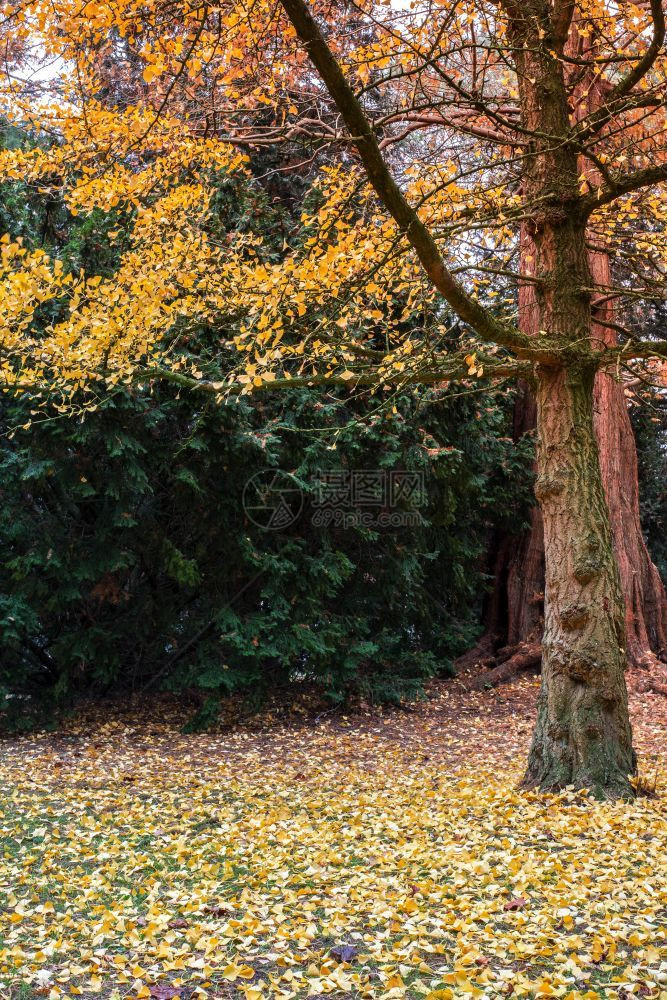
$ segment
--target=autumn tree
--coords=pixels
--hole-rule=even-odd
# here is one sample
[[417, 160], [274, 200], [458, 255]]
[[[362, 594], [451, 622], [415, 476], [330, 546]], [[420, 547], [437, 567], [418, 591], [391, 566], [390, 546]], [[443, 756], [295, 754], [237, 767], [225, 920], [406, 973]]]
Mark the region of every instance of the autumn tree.
[[[35, 420], [31, 393], [0, 395], [0, 730], [50, 726], [82, 701], [178, 692], [192, 728], [212, 726], [225, 703], [253, 709], [272, 696], [335, 706], [362, 698], [375, 704], [415, 698], [432, 675], [448, 676], [453, 658], [472, 643], [483, 582], [482, 555], [490, 522], [509, 510], [518, 522], [529, 499], [528, 450], [517, 449], [504, 433], [514, 391], [506, 385], [470, 394], [410, 386], [401, 392], [385, 390], [391, 404], [340, 387], [323, 397], [318, 387], [241, 398], [223, 407], [209, 394], [181, 393], [178, 385], [121, 385], [78, 413], [56, 413], [57, 400], [46, 398]], [[69, 216], [57, 192], [13, 180], [0, 186], [0, 231], [61, 259], [68, 271], [113, 276], [123, 249], [116, 210]], [[270, 170], [283, 155], [282, 147], [253, 154], [247, 174], [225, 175], [211, 199], [207, 233], [223, 237], [249, 226], [276, 261], [285, 253], [285, 234], [300, 230], [300, 210], [318, 202], [302, 173]], [[248, 484], [267, 482], [267, 474], [282, 484], [300, 485], [302, 505], [293, 506], [294, 520], [273, 531], [241, 502]], [[344, 487], [355, 469], [384, 470], [370, 519], [356, 519], [352, 504], [337, 511], [326, 505], [326, 474]], [[188, 327], [187, 350], [201, 360], [218, 342], [217, 327]], [[409, 470], [420, 487], [393, 501], [389, 497], [390, 469]], [[124, 95], [129, 83], [126, 74], [110, 73], [107, 100]], [[34, 319], [33, 330], [52, 321], [53, 301]], [[9, 129], [5, 143], [16, 148], [22, 133]]]
[[[604, 488], [610, 510], [612, 534], [626, 610], [626, 645], [629, 663], [650, 669], [649, 684], [661, 682], [659, 659], [667, 657], [667, 593], [644, 541], [640, 519], [636, 447], [622, 381], [600, 371], [595, 379], [594, 416]], [[496, 675], [508, 676], [513, 669], [539, 662], [543, 622], [544, 560], [543, 528], [539, 507], [532, 511], [529, 525], [519, 538], [498, 530], [491, 543], [488, 567], [495, 584], [484, 609], [484, 633], [478, 645], [462, 658], [462, 665], [483, 659], [488, 666], [493, 666], [495, 650], [500, 650]], [[622, 271], [627, 254], [632, 252], [632, 224], [630, 220], [627, 239], [613, 246], [592, 231], [588, 247], [590, 271], [597, 291], [593, 305], [593, 337], [615, 347], [619, 332], [627, 334], [613, 288], [612, 267]], [[573, 80], [574, 114], [576, 118], [602, 106], [612, 84], [607, 75], [597, 72], [591, 58], [598, 43], [589, 24], [579, 31], [579, 20], [575, 12], [564, 52], [573, 59], [565, 67], [568, 77]], [[536, 415], [533, 394], [526, 384], [516, 400], [513, 433], [517, 439], [534, 431]], [[533, 284], [524, 281], [519, 288], [518, 324], [522, 331], [536, 334], [538, 319]], [[521, 270], [532, 274], [534, 250], [528, 226], [522, 226], [520, 242]], [[630, 326], [649, 329], [655, 318], [636, 310]], [[582, 164], [587, 181], [600, 184], [601, 178], [593, 160]], [[519, 141], [517, 134], [506, 130], [502, 137], [496, 127], [497, 140]]]
[[[9, 9], [19, 38], [64, 67], [63, 77], [37, 102], [24, 93], [18, 76], [7, 76], [6, 113], [57, 138], [49, 149], [4, 154], [2, 173], [63, 190], [71, 212], [123, 207], [127, 248], [113, 277], [87, 279], [7, 238], [3, 246], [3, 375], [8, 391], [59, 396], [62, 407], [91, 406], [111, 385], [164, 379], [223, 401], [234, 395], [302, 385], [369, 387], [520, 378], [535, 392], [538, 434], [536, 493], [544, 526], [546, 580], [542, 691], [524, 784], [548, 789], [571, 783], [603, 795], [629, 795], [635, 766], [624, 677], [627, 639], [625, 612], [594, 428], [593, 407], [596, 377], [660, 379], [667, 343], [621, 330], [618, 343], [596, 336], [602, 308], [589, 253], [632, 233], [628, 272], [604, 290], [617, 308], [662, 298], [664, 208], [658, 191], [667, 177], [664, 143], [665, 25], [661, 0], [617, 8], [600, 0], [473, 0], [393, 7], [383, 3], [231, 2], [220, 5], [77, 5], [61, 0]], [[211, 176], [245, 170], [244, 146], [293, 143], [314, 158], [322, 151], [319, 206], [302, 219], [311, 234], [275, 261], [251, 231], [220, 238], [207, 223]], [[121, 43], [143, 61], [144, 92], [110, 109], [100, 99], [103, 56]], [[183, 351], [184, 330], [206, 319], [220, 330], [219, 350], [198, 359]], [[535, 330], [527, 333], [517, 321], [518, 290], [528, 283], [532, 290]], [[34, 319], [50, 300], [57, 314], [45, 331]], [[571, 51], [572, 25], [591, 45]], [[522, 229], [532, 245], [521, 259]], [[588, 80], [601, 82], [594, 100]], [[316, 305], [325, 315], [311, 323]]]

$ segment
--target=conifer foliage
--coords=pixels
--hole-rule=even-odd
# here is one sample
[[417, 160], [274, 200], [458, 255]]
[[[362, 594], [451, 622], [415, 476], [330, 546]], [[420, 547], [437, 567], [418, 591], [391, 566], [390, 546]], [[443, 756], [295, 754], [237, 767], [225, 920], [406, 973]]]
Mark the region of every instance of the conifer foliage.
[[[51, 404], [36, 413], [33, 394], [3, 397], [0, 466], [3, 505], [0, 517], [0, 682], [9, 726], [31, 726], [71, 707], [79, 697], [184, 692], [190, 697], [193, 724], [203, 726], [214, 720], [221, 697], [234, 693], [250, 708], [276, 689], [286, 698], [308, 686], [332, 705], [351, 696], [391, 702], [419, 694], [427, 677], [448, 672], [452, 659], [472, 642], [484, 582], [482, 556], [490, 526], [509, 508], [518, 527], [529, 501], [529, 447], [515, 447], [505, 433], [512, 398], [507, 389], [452, 398], [439, 391], [388, 393], [374, 401], [301, 388], [279, 398], [235, 399], [222, 406], [206, 395], [196, 401], [168, 381], [149, 388], [119, 386], [93, 406]], [[63, 203], [13, 181], [3, 185], [3, 228], [32, 251], [43, 248], [88, 275], [114, 273], [120, 256], [108, 240], [119, 221], [113, 213], [97, 210], [85, 219], [70, 215]], [[293, 181], [272, 202], [259, 184], [216, 192], [217, 219], [241, 229], [250, 217], [278, 256], [293, 208], [309, 191]], [[421, 492], [392, 508], [386, 495], [381, 504], [322, 506], [321, 490], [329, 481], [345, 483], [365, 469], [384, 488], [398, 471], [414, 476]], [[295, 486], [299, 499], [298, 517], [278, 531], [243, 509], [247, 486], [276, 470]], [[203, 325], [187, 335], [188, 356], [206, 356], [216, 332]], [[48, 324], [54, 314], [48, 306], [40, 321]], [[356, 515], [371, 515], [370, 527]]]

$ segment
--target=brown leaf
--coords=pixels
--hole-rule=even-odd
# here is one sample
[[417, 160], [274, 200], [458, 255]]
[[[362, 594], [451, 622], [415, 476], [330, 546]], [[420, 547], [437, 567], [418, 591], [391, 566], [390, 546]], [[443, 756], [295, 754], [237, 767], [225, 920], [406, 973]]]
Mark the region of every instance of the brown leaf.
[[504, 904], [504, 911], [516, 911], [522, 909], [527, 905], [528, 901], [523, 897], [515, 897], [510, 900]]
[[229, 908], [222, 906], [209, 905], [204, 908], [204, 912], [220, 918], [223, 917], [232, 915], [232, 912]]
[[150, 986], [150, 996], [156, 1000], [172, 1000], [172, 998], [176, 998], [180, 1000], [181, 994], [179, 989], [168, 983], [158, 983]]
[[358, 950], [356, 947], [349, 945], [341, 944], [331, 949], [330, 954], [340, 962], [351, 962], [358, 954]]

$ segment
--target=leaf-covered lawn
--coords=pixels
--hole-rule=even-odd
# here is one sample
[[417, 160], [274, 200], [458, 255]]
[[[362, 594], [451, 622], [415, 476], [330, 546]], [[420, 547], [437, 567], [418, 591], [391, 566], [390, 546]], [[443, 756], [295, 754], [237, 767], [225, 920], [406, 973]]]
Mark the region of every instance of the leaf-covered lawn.
[[[116, 997], [225, 996], [254, 1000], [331, 994], [395, 999], [439, 991], [437, 1000], [466, 995], [667, 997], [666, 901], [667, 798], [643, 798], [632, 804], [593, 804], [570, 792], [548, 798], [516, 792], [535, 687], [531, 680], [500, 694], [443, 694], [413, 713], [328, 718], [316, 725], [273, 726], [268, 733], [246, 727], [217, 735], [183, 736], [168, 722], [147, 724], [120, 718], [97, 725], [91, 719], [63, 734], [9, 741], [2, 748], [2, 813], [0, 993], [14, 997], [107, 995]], [[644, 695], [636, 729], [645, 764], [664, 791], [665, 713], [659, 696]]]

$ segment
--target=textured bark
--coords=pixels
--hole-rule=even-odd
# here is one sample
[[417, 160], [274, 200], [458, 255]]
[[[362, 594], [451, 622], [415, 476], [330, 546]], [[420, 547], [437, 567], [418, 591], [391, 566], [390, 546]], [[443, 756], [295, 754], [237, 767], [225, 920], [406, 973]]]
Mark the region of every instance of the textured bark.
[[[599, 450], [602, 478], [609, 508], [612, 534], [625, 604], [628, 660], [635, 665], [650, 665], [652, 660], [667, 653], [667, 595], [659, 574], [650, 557], [641, 531], [636, 446], [627, 407], [623, 386], [608, 374], [598, 372], [596, 376], [594, 398], [594, 421]], [[592, 338], [597, 345], [616, 346], [617, 336], [614, 323], [618, 321], [614, 299], [606, 298], [606, 291], [613, 286], [609, 253], [589, 246], [589, 267], [593, 285], [601, 291], [592, 301]], [[573, 94], [577, 108], [602, 106], [612, 85], [606, 78], [589, 67], [584, 74], [580, 73]], [[579, 32], [579, 15], [576, 11], [569, 32], [566, 51], [580, 58], [589, 54], [594, 41], [589, 32]], [[580, 168], [593, 185], [599, 185], [603, 179], [591, 161], [581, 158]]]
[[560, 371], [541, 375], [538, 391], [538, 476], [535, 489], [542, 509], [547, 557], [546, 576], [547, 599], [543, 643], [543, 679], [538, 708], [538, 718], [524, 784], [556, 789], [568, 784], [592, 789], [599, 796], [632, 795], [628, 779], [636, 765], [629, 722], [625, 681], [625, 616], [593, 426], [593, 374]]
[[[609, 507], [614, 545], [625, 603], [628, 660], [633, 664], [650, 666], [652, 659], [667, 657], [667, 595], [657, 569], [651, 559], [642, 534], [640, 520], [637, 457], [635, 442], [622, 385], [607, 374], [598, 373], [595, 384], [594, 411], [595, 429], [599, 446], [602, 477]], [[608, 301], [594, 310], [593, 337], [609, 345], [615, 345], [616, 337], [613, 328], [598, 321], [613, 322], [615, 317], [612, 303]], [[610, 262], [607, 253], [590, 252], [591, 270], [595, 285], [602, 289], [600, 298], [604, 301], [604, 289], [611, 286]]]
[[549, 24], [549, 7], [541, 0], [524, 0], [521, 5], [510, 4], [510, 34], [515, 46], [523, 124], [536, 138], [524, 172], [525, 195], [536, 208], [525, 227], [533, 249], [530, 266], [538, 280], [530, 297], [531, 324], [563, 346], [567, 361], [559, 367], [536, 366], [538, 447], [535, 492], [542, 512], [545, 556], [545, 619], [542, 646], [542, 680], [537, 722], [524, 784], [549, 789], [570, 785], [591, 789], [598, 796], [633, 796], [629, 776], [635, 769], [625, 681], [625, 617], [593, 422], [593, 401], [596, 364], [590, 348], [593, 332], [590, 289], [592, 284], [585, 220], [577, 210], [580, 165], [573, 145], [553, 139], [568, 133], [570, 111], [562, 63], [541, 45], [540, 24]]
[[[646, 546], [640, 525], [636, 445], [622, 385], [608, 375], [598, 373], [595, 380], [594, 419], [603, 483], [610, 511], [611, 529], [625, 603], [628, 660], [632, 665], [655, 666], [656, 658], [667, 658], [667, 594]], [[531, 526], [519, 539], [499, 536], [492, 541], [490, 561], [495, 582], [494, 591], [485, 608], [485, 634], [497, 643], [531, 642], [540, 637], [543, 625], [541, 597], [544, 586], [544, 547], [541, 514], [537, 508], [531, 514]], [[592, 340], [612, 346], [617, 340], [612, 324], [616, 321], [614, 302], [603, 295], [612, 284], [609, 254], [589, 248], [588, 263], [593, 285], [599, 287], [598, 304], [592, 300]], [[604, 101], [610, 86], [603, 75], [574, 68], [578, 81], [574, 88], [575, 115]], [[519, 287], [519, 326], [521, 331], [534, 337], [541, 328], [540, 304], [534, 283], [525, 280]], [[536, 427], [535, 401], [525, 387], [515, 405], [514, 440]], [[568, 30], [566, 52], [581, 59], [587, 55], [594, 41], [588, 32], [580, 34], [576, 9]], [[536, 248], [529, 225], [524, 225], [521, 235], [521, 273], [535, 276], [537, 264]], [[589, 160], [581, 159], [578, 168], [595, 184], [600, 180]]]
[[[653, 666], [656, 658], [667, 659], [667, 595], [659, 573], [652, 561], [642, 534], [640, 519], [636, 445], [622, 385], [609, 375], [598, 373], [595, 380], [594, 397], [594, 420], [603, 483], [609, 507], [613, 540], [625, 604], [628, 661], [634, 665]], [[539, 508], [533, 508], [529, 528], [519, 539], [501, 535], [492, 540], [490, 561], [494, 580], [494, 589], [486, 604], [484, 618], [485, 632], [496, 644], [530, 642], [541, 636], [543, 624], [544, 556], [543, 526]], [[589, 251], [589, 264], [594, 282], [600, 289], [599, 298], [602, 304], [593, 311], [592, 335], [595, 340], [613, 345], [616, 338], [612, 327], [604, 325], [615, 321], [613, 303], [604, 299], [604, 288], [611, 286], [610, 263], [607, 253]], [[523, 388], [515, 405], [514, 440], [536, 428], [535, 399], [527, 386]], [[525, 333], [536, 334], [539, 328], [534, 284], [524, 283], [519, 291], [519, 312], [521, 328]], [[534, 248], [528, 235], [524, 233], [522, 271], [530, 274]]]

